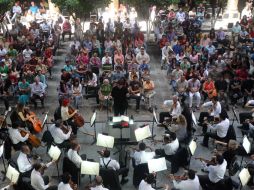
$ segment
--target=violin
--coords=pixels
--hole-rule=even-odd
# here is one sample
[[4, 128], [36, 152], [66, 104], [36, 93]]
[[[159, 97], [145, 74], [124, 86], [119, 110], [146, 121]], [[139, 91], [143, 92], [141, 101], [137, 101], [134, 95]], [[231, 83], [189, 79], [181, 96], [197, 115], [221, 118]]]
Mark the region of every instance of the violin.
[[30, 133], [22, 129], [18, 129], [20, 130], [20, 133], [23, 137], [27, 135], [28, 134], [29, 134], [28, 141], [33, 147], [38, 148], [40, 145], [41, 147], [41, 142], [39, 138], [34, 135], [33, 135]]
[[78, 189], [77, 184], [76, 184], [71, 180], [70, 179], [69, 183], [71, 187], [73, 190], [77, 190]]
[[199, 160], [204, 162], [208, 165], [216, 165], [217, 164], [216, 161], [216, 157], [212, 157], [212, 159], [210, 160], [205, 159], [200, 157], [196, 157], [195, 160]]
[[28, 116], [30, 122], [32, 123], [34, 131], [37, 133], [40, 133], [43, 129], [42, 123], [39, 119], [34, 112], [32, 112], [27, 109], [25, 110]]
[[[73, 117], [73, 119], [75, 123], [78, 127], [83, 127], [85, 123], [85, 121], [83, 117], [78, 113], [75, 113]], [[69, 114], [71, 114], [75, 112], [75, 108], [74, 110], [73, 108], [69, 106], [68, 110]]]

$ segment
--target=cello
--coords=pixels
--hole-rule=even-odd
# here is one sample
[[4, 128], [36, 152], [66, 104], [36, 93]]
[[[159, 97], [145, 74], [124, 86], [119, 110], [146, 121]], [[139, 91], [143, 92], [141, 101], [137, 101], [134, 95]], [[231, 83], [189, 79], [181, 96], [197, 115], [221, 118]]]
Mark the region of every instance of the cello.
[[[78, 127], [80, 127], [84, 126], [85, 122], [84, 118], [78, 113], [74, 114], [73, 119], [75, 123]], [[74, 113], [75, 111], [75, 109], [73, 109], [73, 108], [69, 106], [68, 111], [70, 115]]]
[[30, 133], [22, 129], [18, 129], [20, 130], [20, 133], [23, 137], [27, 135], [28, 134], [29, 134], [28, 141], [33, 147], [38, 148], [41, 144], [41, 142], [39, 138], [38, 138], [34, 135], [33, 135]]
[[28, 115], [29, 120], [28, 121], [32, 123], [34, 131], [37, 133], [40, 133], [43, 129], [42, 123], [38, 117], [37, 117], [35, 113], [30, 111], [27, 109], [26, 111]]

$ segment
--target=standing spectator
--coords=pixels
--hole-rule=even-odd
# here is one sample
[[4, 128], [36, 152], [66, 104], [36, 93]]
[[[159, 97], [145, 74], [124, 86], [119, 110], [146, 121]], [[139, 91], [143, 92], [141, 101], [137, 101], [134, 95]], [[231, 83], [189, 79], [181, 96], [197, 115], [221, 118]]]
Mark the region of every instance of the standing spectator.
[[72, 27], [68, 19], [65, 19], [65, 20], [62, 26], [62, 39], [64, 42], [65, 35], [68, 34], [69, 36], [69, 40], [71, 40], [72, 28]]

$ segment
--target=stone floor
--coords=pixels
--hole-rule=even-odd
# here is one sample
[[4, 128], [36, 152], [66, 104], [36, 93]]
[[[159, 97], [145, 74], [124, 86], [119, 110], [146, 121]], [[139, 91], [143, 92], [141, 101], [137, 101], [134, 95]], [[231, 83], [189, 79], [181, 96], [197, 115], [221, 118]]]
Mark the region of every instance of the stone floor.
[[[168, 79], [166, 75], [166, 71], [160, 69], [160, 61], [159, 52], [156, 46], [152, 44], [149, 44], [148, 51], [151, 57], [151, 62], [152, 78], [155, 82], [155, 89], [157, 93], [154, 100], [155, 104], [158, 108], [157, 112], [162, 111], [161, 106], [164, 100], [171, 99], [172, 97], [172, 92], [169, 85]], [[56, 88], [59, 82], [60, 75], [60, 71], [64, 63], [64, 57], [68, 50], [68, 42], [64, 42], [58, 52], [55, 58], [56, 62], [53, 71], [53, 79], [48, 82], [49, 85], [45, 108], [36, 110], [36, 113], [43, 118], [42, 112], [49, 111], [49, 117], [48, 121], [50, 121], [57, 106], [58, 105]], [[97, 113], [97, 121], [96, 125], [97, 133], [104, 131], [106, 127], [107, 115], [107, 110], [99, 111], [96, 104], [95, 99], [84, 99], [83, 104], [79, 111], [84, 116], [86, 121], [89, 122], [89, 121], [94, 109]], [[86, 153], [90, 159], [94, 159], [95, 161], [99, 161], [99, 156], [96, 150], [101, 150], [102, 148], [95, 145], [91, 145], [93, 138], [78, 132], [77, 138], [81, 145], [81, 154]], [[147, 122], [152, 128], [152, 114], [146, 110], [142, 106], [139, 115], [134, 110], [135, 102], [131, 101], [128, 111], [128, 116], [133, 115], [137, 127]], [[199, 145], [191, 161], [190, 168], [196, 170], [200, 175], [202, 167], [200, 161], [194, 159], [194, 157], [203, 157], [209, 159], [211, 155], [211, 151], [213, 150], [212, 146], [208, 149]], [[158, 173], [158, 177], [157, 181], [158, 186], [166, 183], [171, 184], [167, 177], [170, 173], [170, 163], [166, 163], [169, 169]], [[122, 187], [123, 190], [131, 190], [135, 189], [132, 184], [133, 169], [130, 163], [129, 182]], [[43, 157], [44, 163], [50, 160], [45, 148], [41, 147], [33, 151]], [[57, 176], [57, 171], [55, 166], [50, 166], [48, 170], [44, 173], [49, 176]], [[155, 139], [161, 139], [165, 129], [155, 127], [154, 131], [156, 135]], [[86, 176], [81, 179], [81, 184], [79, 189], [83, 189], [84, 185], [89, 184], [89, 178]], [[85, 132], [93, 133], [93, 128], [91, 128], [87, 122], [84, 128], [78, 130], [87, 131]], [[156, 144], [150, 140], [145, 140], [146, 143], [156, 148], [161, 146], [160, 144]], [[202, 137], [198, 136], [201, 132], [200, 128], [198, 128], [196, 134], [198, 144], [202, 141]], [[0, 183], [0, 188], [8, 184], [8, 180]], [[241, 134], [237, 130], [237, 135], [240, 142], [242, 139]], [[60, 174], [62, 170], [62, 158], [59, 164]], [[57, 178], [53, 177], [52, 180], [53, 183], [57, 184]], [[0, 169], [3, 169], [3, 165], [0, 161]], [[184, 169], [180, 169], [178, 173], [181, 174]], [[118, 155], [114, 155], [113, 158], [118, 159]], [[200, 113], [195, 113], [196, 117], [198, 117]], [[229, 112], [232, 120], [232, 111]], [[116, 152], [115, 148], [110, 152]], [[235, 122], [234, 126], [240, 125]], [[233, 178], [237, 180], [237, 175]], [[242, 111], [241, 107], [238, 112]], [[112, 116], [111, 112], [108, 116]], [[0, 108], [3, 108], [2, 104]]]

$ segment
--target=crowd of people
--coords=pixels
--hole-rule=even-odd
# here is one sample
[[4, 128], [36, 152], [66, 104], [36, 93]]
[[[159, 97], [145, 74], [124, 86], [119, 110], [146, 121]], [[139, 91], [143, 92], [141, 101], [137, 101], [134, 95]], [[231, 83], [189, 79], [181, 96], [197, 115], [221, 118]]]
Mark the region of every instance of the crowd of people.
[[[8, 112], [12, 98], [17, 101], [17, 105], [10, 115], [11, 125], [1, 130], [1, 139], [4, 140], [5, 157], [20, 173], [20, 178], [16, 184], [11, 184], [5, 188], [45, 190], [63, 189], [74, 190], [78, 188], [79, 180], [76, 174], [80, 169], [83, 160], [95, 161], [87, 155], [79, 155], [81, 146], [77, 139], [78, 128], [83, 126], [82, 113], [78, 113], [78, 109], [84, 103], [84, 99], [95, 98], [100, 111], [105, 108], [117, 116], [125, 115], [131, 98], [136, 100], [135, 112], [139, 113], [143, 101], [147, 110], [151, 112], [155, 110], [154, 98], [156, 94], [155, 84], [152, 75], [149, 52], [145, 37], [137, 21], [133, 16], [130, 20], [127, 12], [118, 14], [117, 18], [104, 18], [92, 19], [88, 30], [84, 31], [79, 18], [73, 24], [68, 18], [60, 17], [54, 20], [46, 19], [48, 12], [46, 3], [41, 0], [39, 8], [33, 1], [30, 6], [16, 2], [7, 20], [13, 24], [12, 30], [6, 31], [2, 28], [5, 37], [0, 46], [0, 55], [1, 97]], [[236, 175], [237, 155], [248, 156], [254, 161], [253, 150], [247, 151], [236, 138], [234, 122], [231, 126], [228, 111], [232, 110], [236, 120], [235, 110], [241, 107], [246, 108], [254, 106], [254, 61], [253, 40], [254, 36], [252, 14], [242, 15], [241, 20], [234, 25], [231, 32], [220, 29], [216, 32], [213, 28], [207, 33], [201, 31], [202, 25], [206, 18], [206, 7], [202, 4], [187, 12], [184, 7], [166, 12], [157, 12], [153, 9], [154, 14], [153, 27], [155, 38], [155, 42], [161, 52], [161, 59], [156, 66], [162, 70], [166, 68], [172, 93], [172, 99], [163, 102], [163, 111], [159, 113], [158, 127], [166, 128], [162, 140], [155, 140], [162, 148], [149, 147], [145, 142], [140, 142], [133, 152], [132, 156], [134, 172], [133, 185], [140, 190], [152, 190], [157, 177], [156, 173], [148, 174], [148, 168], [147, 163], [150, 159], [164, 157], [171, 163], [171, 174], [177, 173], [180, 167], [188, 166], [190, 154], [186, 145], [202, 130], [202, 145], [209, 150], [209, 138], [214, 139], [215, 144], [223, 145], [223, 150], [216, 150], [211, 160], [200, 159], [208, 175], [197, 175], [194, 167], [188, 170], [181, 176], [169, 176], [173, 186], [166, 185], [164, 189], [197, 190], [201, 187], [205, 189], [232, 189], [238, 185], [231, 177]], [[64, 160], [70, 164], [63, 164], [63, 173], [61, 182], [55, 186], [49, 183], [49, 178], [43, 175], [45, 170], [58, 162], [54, 160], [48, 163], [38, 162], [38, 157], [32, 157], [31, 152], [37, 145], [31, 137], [38, 138], [38, 127], [40, 123], [28, 107], [32, 103], [36, 111], [39, 100], [43, 108], [47, 94], [48, 82], [53, 76], [54, 57], [62, 41], [66, 41], [65, 35], [68, 35], [68, 52], [64, 57], [64, 64], [61, 70], [61, 75], [57, 91], [59, 106], [55, 109], [53, 124], [43, 132], [42, 140], [49, 149], [52, 144], [60, 148], [65, 153]], [[106, 149], [98, 152], [101, 156], [99, 163], [103, 169], [112, 171], [109, 176], [102, 171], [87, 188], [93, 190], [103, 190], [110, 175], [122, 176], [121, 181], [115, 180], [118, 189], [128, 182], [129, 167], [111, 158], [111, 151]], [[253, 110], [244, 112], [239, 114], [240, 124], [239, 128], [247, 138], [253, 138], [254, 121]], [[253, 178], [253, 163], [246, 166]], [[20, 18], [25, 16], [29, 22], [23, 24]], [[249, 1], [246, 5], [246, 10], [252, 9], [252, 5]], [[200, 111], [197, 123], [194, 113]], [[253, 186], [252, 177], [247, 185]], [[13, 150], [18, 156], [14, 159]], [[24, 127], [28, 130], [24, 135]], [[110, 181], [108, 187], [114, 183]], [[224, 175], [228, 172], [229, 176]], [[146, 151], [148, 147], [150, 152]]]

